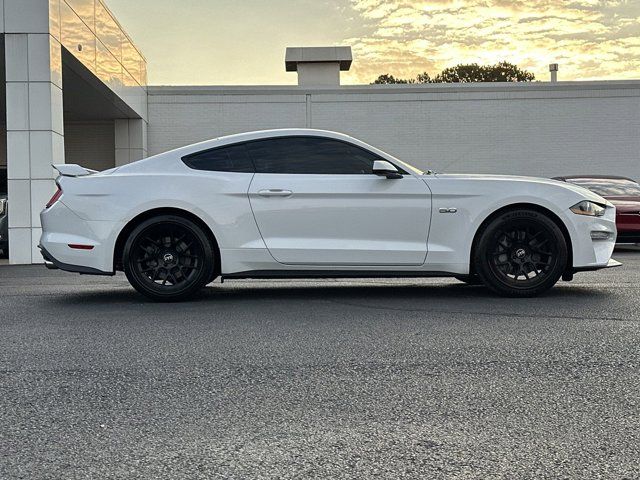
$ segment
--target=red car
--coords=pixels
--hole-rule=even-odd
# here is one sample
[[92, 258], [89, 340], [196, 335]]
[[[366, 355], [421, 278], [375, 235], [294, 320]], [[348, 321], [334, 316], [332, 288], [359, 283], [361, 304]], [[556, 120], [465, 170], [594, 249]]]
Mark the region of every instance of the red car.
[[593, 175], [582, 175], [580, 176], [571, 176], [557, 177], [553, 179], [572, 183], [584, 187], [605, 198], [616, 206], [616, 223], [618, 234], [617, 243], [640, 243], [640, 183], [626, 177]]

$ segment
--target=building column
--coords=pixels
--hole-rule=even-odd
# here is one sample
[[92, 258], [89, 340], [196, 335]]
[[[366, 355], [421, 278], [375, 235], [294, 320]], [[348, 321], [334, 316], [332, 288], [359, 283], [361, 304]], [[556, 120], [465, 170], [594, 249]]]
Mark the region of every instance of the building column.
[[142, 119], [115, 119], [115, 165], [119, 166], [127, 164], [147, 157], [148, 152], [147, 143], [147, 123]]
[[[64, 147], [61, 48], [59, 41], [48, 33], [5, 33], [7, 120], [7, 153], [9, 212], [9, 246], [10, 264], [41, 263], [42, 258], [37, 248], [41, 231], [39, 214], [54, 191], [56, 174], [51, 164], [64, 163]], [[44, 4], [38, 15], [49, 14]]]

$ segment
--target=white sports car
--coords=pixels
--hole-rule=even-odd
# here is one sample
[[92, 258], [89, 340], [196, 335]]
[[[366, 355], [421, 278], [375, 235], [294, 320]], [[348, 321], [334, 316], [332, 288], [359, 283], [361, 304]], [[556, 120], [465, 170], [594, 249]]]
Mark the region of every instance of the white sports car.
[[401, 277], [452, 276], [469, 283], [482, 283], [498, 294], [513, 296], [533, 296], [547, 290], [560, 279], [571, 280], [575, 272], [619, 265], [611, 257], [616, 238], [615, 207], [603, 198], [581, 187], [551, 180], [512, 176], [452, 175], [423, 172], [382, 151], [349, 136], [333, 132], [305, 129], [283, 129], [232, 135], [192, 145], [99, 173], [74, 165], [56, 165], [58, 190], [41, 214], [43, 233], [39, 244], [47, 266], [85, 274], [113, 275], [123, 269], [134, 288], [151, 299], [169, 301], [184, 299], [215, 279], [278, 278]]

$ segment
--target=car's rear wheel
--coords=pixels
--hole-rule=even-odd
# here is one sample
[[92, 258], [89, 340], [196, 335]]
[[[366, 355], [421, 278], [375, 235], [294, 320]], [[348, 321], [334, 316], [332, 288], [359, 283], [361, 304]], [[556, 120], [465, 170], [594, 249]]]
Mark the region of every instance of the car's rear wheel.
[[123, 255], [124, 271], [131, 285], [139, 292], [156, 301], [180, 301], [188, 298], [204, 286], [213, 275], [215, 258], [213, 248], [207, 236], [200, 227], [188, 219], [172, 215], [162, 215], [144, 221], [133, 230], [125, 243]]
[[563, 233], [555, 222], [541, 212], [525, 209], [519, 209], [506, 212], [491, 221], [483, 230], [475, 249], [474, 262], [475, 270], [484, 283], [493, 291], [503, 296], [524, 297], [535, 296], [549, 289], [556, 284], [566, 267], [568, 256], [568, 248]]

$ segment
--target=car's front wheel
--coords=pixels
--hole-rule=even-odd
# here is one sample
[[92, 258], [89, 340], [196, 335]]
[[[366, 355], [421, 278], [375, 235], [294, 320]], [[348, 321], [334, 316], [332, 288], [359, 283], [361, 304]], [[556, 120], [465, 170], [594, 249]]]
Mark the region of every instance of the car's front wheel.
[[526, 209], [519, 209], [506, 212], [489, 222], [481, 233], [475, 249], [474, 260], [475, 271], [486, 285], [495, 292], [504, 296], [525, 297], [538, 295], [555, 285], [566, 268], [568, 256], [568, 247], [563, 234], [558, 225], [546, 215], [538, 211]]
[[125, 243], [123, 255], [124, 271], [131, 285], [139, 292], [156, 301], [180, 301], [188, 298], [204, 286], [213, 275], [215, 257], [213, 248], [207, 236], [197, 224], [185, 218], [172, 215], [161, 215], [144, 221], [133, 230]]

